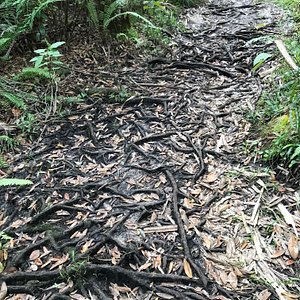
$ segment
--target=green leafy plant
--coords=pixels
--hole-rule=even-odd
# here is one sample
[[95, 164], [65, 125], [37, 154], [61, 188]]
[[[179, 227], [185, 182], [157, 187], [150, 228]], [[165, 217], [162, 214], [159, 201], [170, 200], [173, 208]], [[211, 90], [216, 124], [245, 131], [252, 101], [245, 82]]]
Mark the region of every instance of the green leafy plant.
[[297, 164], [300, 164], [300, 143], [298, 144], [289, 144], [283, 147], [284, 153], [287, 158], [287, 159], [289, 163], [289, 167], [291, 168]]
[[7, 162], [3, 156], [3, 155], [0, 154], [0, 169], [6, 169], [8, 167], [8, 163]]
[[12, 237], [11, 237], [4, 232], [2, 231], [0, 231], [0, 250], [2, 254], [2, 258], [0, 264], [0, 273], [2, 273], [4, 271], [5, 267], [5, 261], [7, 260], [8, 254], [7, 250], [9, 247], [9, 243], [12, 239]]
[[46, 48], [42, 49], [38, 49], [34, 51], [37, 55], [30, 60], [30, 62], [34, 63], [34, 67], [29, 67], [23, 68], [21, 72], [15, 76], [15, 80], [36, 80], [34, 79], [41, 80], [41, 79], [48, 80], [56, 80], [58, 76], [58, 71], [62, 68], [63, 64], [59, 59], [62, 55], [57, 49], [66, 42], [56, 42], [50, 45]]
[[262, 53], [258, 54], [255, 58], [253, 62], [253, 66], [252, 70], [255, 71], [261, 67], [271, 56], [272, 58], [272, 54], [268, 53]]
[[41, 39], [41, 35], [44, 31], [44, 22], [47, 17], [45, 11], [49, 9], [54, 7], [57, 2], [61, 2], [64, 0], [34, 0], [30, 1], [26, 0], [18, 0], [14, 1], [10, 0], [3, 0], [0, 4], [0, 50], [0, 54], [8, 51], [4, 56], [8, 56], [11, 46], [26, 33], [35, 32], [37, 38]]
[[13, 148], [16, 144], [16, 143], [15, 139], [12, 138], [6, 135], [0, 135], [0, 152], [3, 152], [5, 149], [5, 151], [12, 150]]
[[24, 179], [10, 178], [3, 178], [1, 179], [0, 180], [0, 187], [11, 186], [22, 186], [29, 185], [33, 184], [33, 182], [29, 180]]

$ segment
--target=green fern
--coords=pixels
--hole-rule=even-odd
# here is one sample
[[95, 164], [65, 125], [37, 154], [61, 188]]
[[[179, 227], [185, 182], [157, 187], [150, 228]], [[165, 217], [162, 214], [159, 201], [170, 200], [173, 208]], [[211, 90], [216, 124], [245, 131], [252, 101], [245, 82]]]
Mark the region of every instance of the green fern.
[[29, 80], [36, 79], [41, 80], [39, 79], [44, 79], [48, 80], [53, 79], [53, 76], [50, 71], [46, 68], [39, 68], [31, 67], [27, 67], [20, 70], [22, 71], [13, 78], [16, 80]]
[[31, 11], [30, 18], [28, 18], [30, 28], [32, 29], [34, 22], [36, 18], [40, 17], [41, 13], [46, 9], [52, 4], [58, 2], [62, 2], [62, 0], [46, 0], [44, 1], [38, 2], [38, 5]]
[[1, 152], [5, 149], [7, 150], [12, 149], [15, 145], [16, 143], [14, 139], [6, 135], [0, 135], [0, 152]]
[[4, 169], [8, 167], [8, 164], [4, 157], [1, 155], [0, 156], [0, 169]]
[[113, 2], [106, 8], [105, 9], [103, 13], [103, 23], [104, 27], [107, 27], [109, 25], [105, 26], [106, 23], [110, 24], [108, 23], [109, 19], [111, 19], [113, 15], [113, 13], [117, 11], [119, 9], [125, 6], [126, 2], [126, 0], [117, 0]]
[[33, 182], [29, 180], [24, 179], [10, 178], [2, 178], [4, 179], [0, 179], [0, 187], [9, 186], [13, 185], [20, 186], [30, 185], [34, 183]]
[[27, 106], [23, 100], [17, 95], [12, 92], [8, 91], [1, 91], [0, 89], [0, 96], [5, 99], [12, 105], [23, 110], [24, 110], [28, 107]]
[[131, 11], [127, 11], [125, 12], [119, 13], [112, 17], [108, 19], [104, 22], [104, 29], [108, 29], [107, 28], [111, 22], [120, 17], [123, 16], [129, 15], [140, 19], [144, 22], [150, 27], [154, 29], [160, 29], [160, 28], [156, 26], [146, 18], [139, 14], [135, 12]]
[[100, 25], [100, 21], [98, 12], [97, 7], [97, 6], [94, 0], [87, 0], [86, 5], [87, 8], [89, 13], [90, 18], [94, 25], [98, 28]]

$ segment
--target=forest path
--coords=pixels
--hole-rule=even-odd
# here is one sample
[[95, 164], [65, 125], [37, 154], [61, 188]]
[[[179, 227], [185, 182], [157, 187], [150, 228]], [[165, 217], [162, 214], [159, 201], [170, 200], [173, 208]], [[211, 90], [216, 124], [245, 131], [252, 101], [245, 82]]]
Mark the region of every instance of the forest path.
[[243, 116], [252, 110], [261, 92], [259, 79], [251, 75], [252, 63], [257, 54], [273, 47], [273, 43], [263, 38], [273, 34], [280, 14], [272, 5], [249, 1], [215, 0], [200, 8], [187, 10], [189, 30], [175, 37], [167, 55], [145, 62], [127, 57], [126, 65], [113, 72], [100, 72], [103, 82], [116, 82], [127, 90], [120, 90], [114, 97], [128, 96], [122, 106], [95, 100], [96, 95], [91, 92], [85, 104], [79, 104], [77, 110], [69, 113], [63, 121], [48, 122], [40, 141], [15, 158], [13, 176], [30, 178], [35, 183], [31, 188], [19, 189], [8, 188], [1, 196], [3, 213], [0, 228], [14, 238], [6, 261], [6, 269], [0, 278], [7, 283], [9, 295], [26, 294], [33, 295], [25, 299], [259, 299], [288, 299], [288, 293], [300, 292], [295, 278], [299, 276], [299, 261], [292, 260], [296, 226], [290, 228], [285, 221], [291, 217], [285, 210], [285, 204], [296, 201], [295, 191], [278, 185], [272, 172], [253, 163], [244, 153], [244, 146], [250, 126]]

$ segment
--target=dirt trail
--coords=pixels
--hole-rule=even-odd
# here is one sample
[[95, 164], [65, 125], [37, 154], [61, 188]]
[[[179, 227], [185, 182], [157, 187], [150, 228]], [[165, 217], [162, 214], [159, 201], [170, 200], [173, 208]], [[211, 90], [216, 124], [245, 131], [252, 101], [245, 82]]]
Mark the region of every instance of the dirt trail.
[[281, 16], [272, 5], [233, 0], [229, 1], [212, 1], [200, 8], [187, 11], [189, 31], [175, 37], [167, 55], [147, 61], [134, 62], [119, 70], [116, 80], [132, 94], [123, 105], [107, 105], [99, 101], [79, 105], [78, 110], [69, 114], [63, 122], [51, 121], [45, 129], [42, 140], [15, 157], [13, 176], [31, 179], [35, 184], [29, 189], [7, 189], [1, 196], [2, 204], [1, 229], [14, 238], [8, 254], [6, 271], [1, 276], [1, 281], [5, 281], [10, 295], [21, 293], [31, 294], [33, 299], [267, 299], [285, 298], [283, 292], [299, 293], [296, 279], [299, 275], [299, 261], [292, 260], [291, 239], [295, 239], [296, 225], [290, 227], [285, 223], [297, 217], [285, 211], [286, 203], [296, 203], [298, 193], [278, 185], [272, 172], [256, 165], [244, 153], [243, 146], [250, 127], [243, 115], [252, 110], [261, 92], [261, 85], [257, 78], [250, 75], [253, 60], [257, 53], [267, 51], [272, 45], [259, 37], [274, 34], [276, 22]]

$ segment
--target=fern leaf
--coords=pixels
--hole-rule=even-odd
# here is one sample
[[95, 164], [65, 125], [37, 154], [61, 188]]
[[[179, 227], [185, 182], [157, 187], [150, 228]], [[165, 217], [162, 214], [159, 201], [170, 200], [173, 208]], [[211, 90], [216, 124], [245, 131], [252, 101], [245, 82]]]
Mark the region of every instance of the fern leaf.
[[96, 4], [94, 0], [87, 0], [87, 1], [86, 5], [89, 13], [90, 18], [95, 26], [98, 27], [99, 27], [100, 23], [99, 17]]
[[16, 80], [23, 80], [40, 79], [53, 79], [53, 74], [50, 73], [48, 69], [44, 68], [26, 67], [28, 68], [23, 68], [21, 72], [13, 78]]
[[122, 7], [126, 4], [126, 1], [124, 0], [117, 0], [113, 2], [105, 9], [103, 16], [103, 20], [104, 28], [106, 23], [112, 17], [113, 13]]
[[16, 107], [20, 108], [24, 110], [26, 109], [26, 105], [24, 101], [19, 97], [12, 92], [5, 91], [1, 91], [0, 89], [0, 96], [1, 96], [10, 102], [10, 104], [14, 105]]
[[160, 28], [156, 26], [151, 22], [147, 19], [141, 15], [135, 12], [129, 11], [125, 12], [119, 13], [118, 14], [110, 18], [104, 22], [104, 29], [108, 29], [107, 28], [111, 22], [117, 18], [122, 17], [120, 16], [130, 15], [140, 19], [144, 22], [149, 25], [149, 27], [156, 29], [160, 29]]
[[33, 184], [33, 182], [29, 180], [24, 179], [8, 178], [3, 178], [1, 179], [0, 180], [0, 187], [13, 185], [22, 186], [29, 185]]

